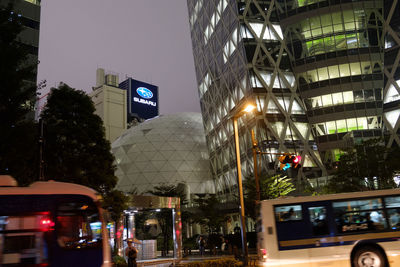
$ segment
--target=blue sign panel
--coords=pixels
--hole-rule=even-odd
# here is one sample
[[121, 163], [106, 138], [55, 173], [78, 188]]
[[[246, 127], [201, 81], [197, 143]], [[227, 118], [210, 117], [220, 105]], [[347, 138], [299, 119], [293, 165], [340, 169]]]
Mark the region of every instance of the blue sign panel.
[[127, 90], [128, 104], [128, 115], [138, 117], [144, 119], [149, 119], [159, 115], [158, 102], [158, 88], [157, 86], [146, 83], [129, 78], [128, 80], [121, 83], [119, 87]]

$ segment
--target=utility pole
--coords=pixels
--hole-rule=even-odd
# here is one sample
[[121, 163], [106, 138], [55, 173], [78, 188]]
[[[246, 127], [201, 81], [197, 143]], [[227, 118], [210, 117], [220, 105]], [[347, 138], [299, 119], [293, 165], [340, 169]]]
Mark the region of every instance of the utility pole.
[[44, 181], [44, 165], [43, 154], [44, 144], [43, 125], [43, 120], [41, 119], [39, 119], [39, 177], [39, 181]]
[[257, 205], [260, 201], [260, 187], [258, 175], [258, 165], [257, 160], [258, 148], [258, 144], [256, 139], [255, 138], [255, 134], [253, 129], [251, 129], [252, 147], [253, 154], [254, 172], [255, 181], [256, 189], [256, 203]]

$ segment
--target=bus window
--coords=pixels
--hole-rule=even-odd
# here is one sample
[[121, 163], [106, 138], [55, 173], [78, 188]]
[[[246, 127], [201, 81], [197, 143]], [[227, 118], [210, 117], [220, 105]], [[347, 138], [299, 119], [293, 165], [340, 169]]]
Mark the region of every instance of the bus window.
[[60, 247], [71, 249], [79, 249], [91, 247], [101, 247], [101, 223], [97, 209], [92, 203], [92, 205], [80, 202], [70, 202], [58, 206], [56, 221], [57, 225], [57, 234], [58, 238], [57, 241]]
[[385, 215], [382, 209], [382, 201], [378, 197], [373, 199], [352, 200], [336, 202], [333, 203], [335, 218], [338, 233], [347, 233], [357, 231], [370, 231], [381, 230], [387, 227], [386, 222]]
[[302, 220], [302, 212], [301, 205], [289, 205], [287, 206], [283, 206], [275, 207], [275, 216], [277, 221], [293, 221]]
[[393, 230], [400, 230], [400, 197], [398, 196], [394, 197], [386, 197], [385, 200], [385, 204], [387, 209], [388, 219], [389, 217], [390, 228]]
[[310, 207], [308, 208], [310, 219], [311, 224], [312, 222], [312, 226], [313, 234], [314, 236], [327, 235], [329, 234], [329, 230], [327, 218], [327, 213], [326, 208], [322, 206], [317, 206], [319, 207]]

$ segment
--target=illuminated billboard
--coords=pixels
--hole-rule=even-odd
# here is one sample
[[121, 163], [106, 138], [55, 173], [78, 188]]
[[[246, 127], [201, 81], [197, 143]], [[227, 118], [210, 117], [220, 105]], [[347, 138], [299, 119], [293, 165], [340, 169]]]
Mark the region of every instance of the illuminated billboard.
[[128, 112], [128, 117], [138, 117], [144, 119], [149, 119], [159, 115], [158, 100], [158, 88], [157, 86], [129, 78], [122, 83], [118, 86], [123, 89], [127, 90]]

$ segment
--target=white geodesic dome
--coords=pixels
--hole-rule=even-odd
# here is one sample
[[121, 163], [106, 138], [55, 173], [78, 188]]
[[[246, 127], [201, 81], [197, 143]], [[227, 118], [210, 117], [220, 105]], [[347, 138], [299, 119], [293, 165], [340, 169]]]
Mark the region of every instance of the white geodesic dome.
[[112, 152], [115, 156], [117, 169], [115, 174], [118, 178], [117, 189], [128, 193], [137, 188], [137, 193], [144, 193], [161, 184], [174, 184], [172, 185], [184, 184], [189, 193], [215, 193], [215, 186], [211, 176], [210, 166], [208, 153], [201, 114], [200, 113], [188, 112], [160, 116], [146, 121], [136, 126], [129, 129], [120, 137], [112, 143]]

